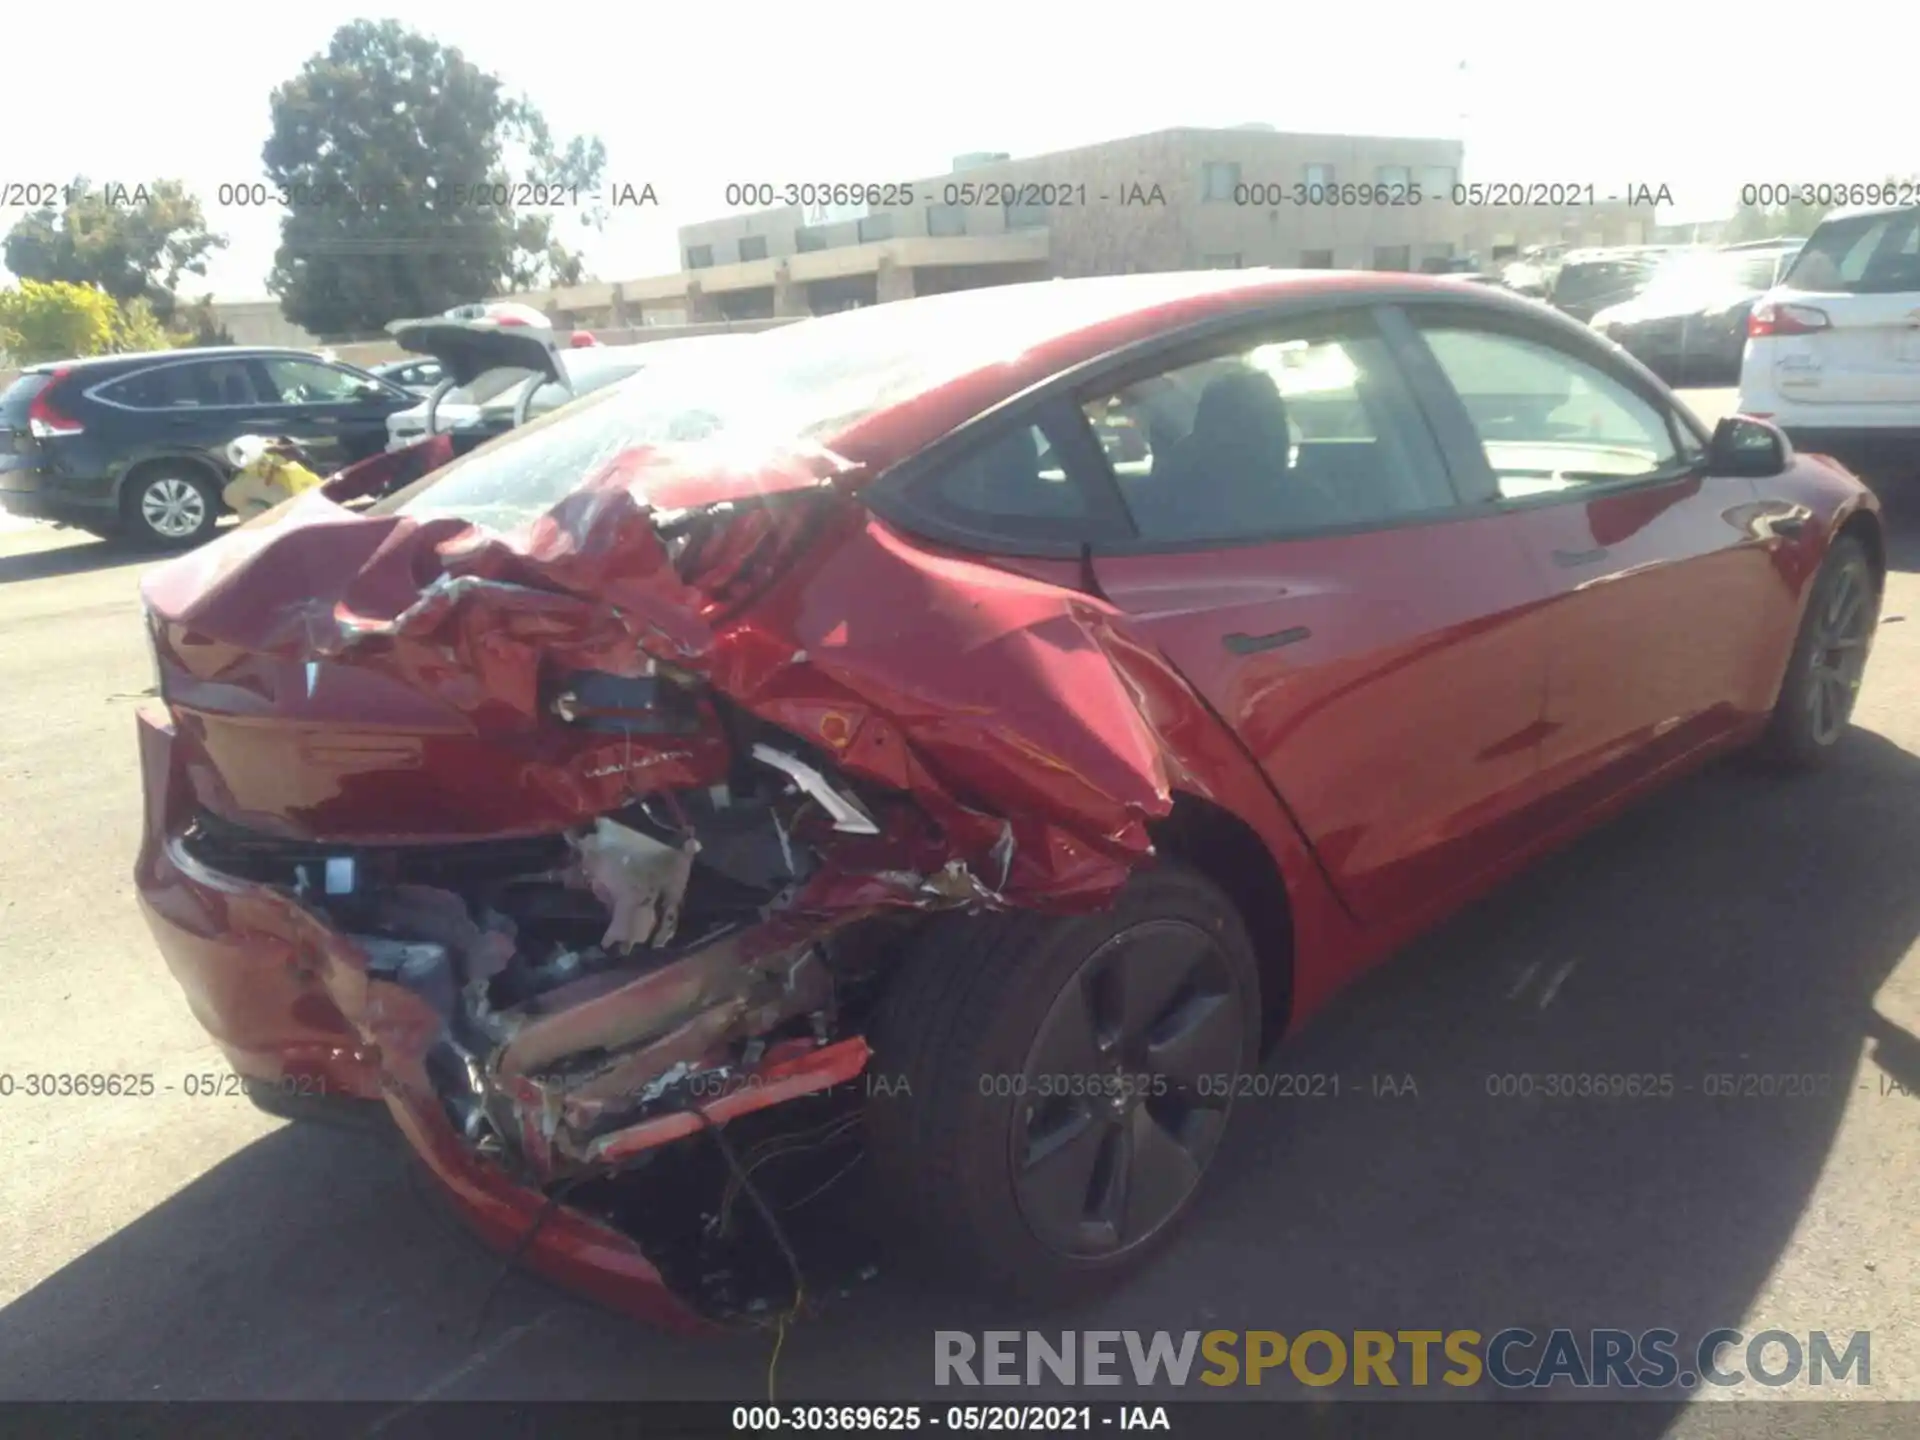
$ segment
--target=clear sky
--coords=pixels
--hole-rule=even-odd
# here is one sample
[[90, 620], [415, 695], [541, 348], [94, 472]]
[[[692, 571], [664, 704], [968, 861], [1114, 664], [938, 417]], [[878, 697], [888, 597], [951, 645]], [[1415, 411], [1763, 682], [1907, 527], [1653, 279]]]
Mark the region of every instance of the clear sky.
[[[225, 300], [261, 297], [278, 234], [278, 214], [216, 205], [219, 184], [260, 180], [270, 92], [352, 17], [394, 18], [462, 51], [541, 107], [558, 136], [597, 133], [609, 147], [608, 180], [653, 183], [662, 208], [618, 213], [602, 234], [569, 230], [598, 278], [616, 279], [676, 269], [674, 227], [723, 213], [727, 181], [889, 181], [930, 177], [967, 150], [1031, 154], [1174, 126], [1266, 122], [1285, 130], [1464, 137], [1467, 178], [1669, 185], [1677, 203], [1662, 222], [1728, 214], [1743, 182], [1868, 180], [1920, 170], [1920, 5], [1883, 5], [1867, 25], [1826, 25], [1808, 4], [1619, 3], [1282, 5], [1252, 0], [1197, 0], [1103, 8], [989, 0], [923, 7], [908, 3], [552, 4], [392, 0], [380, 8], [203, 0], [190, 6], [96, 7], [83, 27], [61, 5], [17, 4], [7, 18], [0, 184], [87, 176], [97, 184], [179, 177], [202, 196], [211, 226], [232, 239], [204, 286]], [[0, 231], [22, 212], [0, 210]]]

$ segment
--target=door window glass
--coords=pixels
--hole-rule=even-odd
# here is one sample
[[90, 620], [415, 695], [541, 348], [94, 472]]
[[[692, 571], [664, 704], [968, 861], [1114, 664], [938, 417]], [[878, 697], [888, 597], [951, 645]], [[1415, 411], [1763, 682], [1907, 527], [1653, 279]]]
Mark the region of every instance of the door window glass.
[[1308, 337], [1273, 336], [1234, 354], [1175, 368], [1086, 401], [1083, 409], [1105, 452], [1143, 540], [1189, 542], [1279, 537], [1328, 528], [1382, 524], [1447, 509], [1455, 502], [1441, 463], [1403, 391], [1384, 344], [1369, 333], [1345, 332]]
[[368, 384], [357, 375], [317, 362], [302, 359], [272, 358], [264, 361], [263, 365], [281, 404], [340, 403], [361, 398]]
[[1422, 331], [1436, 361], [1469, 413], [1503, 498], [1519, 498], [1591, 484], [1677, 473], [1687, 464], [1666, 417], [1656, 406], [1600, 369], [1548, 345], [1494, 331], [1437, 324]]

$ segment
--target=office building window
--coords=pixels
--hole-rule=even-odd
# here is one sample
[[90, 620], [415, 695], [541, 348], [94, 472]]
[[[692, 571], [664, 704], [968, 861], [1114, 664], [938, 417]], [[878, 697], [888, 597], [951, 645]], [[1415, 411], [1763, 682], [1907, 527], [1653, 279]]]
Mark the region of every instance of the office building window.
[[1375, 179], [1377, 184], [1396, 188], [1402, 191], [1408, 190], [1412, 182], [1410, 168], [1403, 166], [1381, 166], [1376, 168]]
[[1309, 187], [1327, 187], [1335, 184], [1335, 167], [1330, 164], [1308, 164], [1303, 167], [1303, 183]]
[[686, 253], [686, 263], [688, 270], [712, 267], [713, 263], [713, 248], [711, 244], [688, 246]]
[[1005, 226], [1007, 230], [1045, 229], [1048, 223], [1048, 214], [1047, 207], [1040, 205], [1015, 205], [1005, 207]]
[[1379, 271], [1406, 271], [1411, 268], [1410, 255], [1410, 247], [1406, 245], [1376, 246], [1374, 250], [1374, 260], [1372, 268]]
[[893, 238], [894, 233], [893, 216], [890, 212], [862, 217], [857, 224], [857, 234], [859, 243], [865, 243]]
[[1315, 249], [1311, 250], [1303, 250], [1300, 255], [1299, 268], [1315, 269], [1333, 267], [1333, 252], [1329, 249]]
[[1241, 268], [1241, 256], [1238, 252], [1230, 254], [1211, 254], [1202, 256], [1202, 268], [1211, 269], [1236, 269]]
[[804, 226], [797, 229], [795, 238], [796, 242], [796, 251], [801, 253], [819, 251], [827, 248], [826, 239], [820, 228], [812, 226]]
[[1202, 199], [1206, 202], [1233, 202], [1236, 188], [1240, 185], [1240, 167], [1237, 163], [1225, 162], [1204, 162], [1202, 174]]
[[959, 236], [967, 233], [965, 208], [957, 205], [930, 206], [927, 211], [927, 232], [929, 236]]
[[1437, 199], [1444, 203], [1450, 203], [1452, 187], [1457, 183], [1457, 171], [1452, 166], [1428, 166], [1420, 170], [1419, 183], [1423, 193], [1423, 200], [1430, 201]]
[[765, 236], [745, 236], [739, 240], [739, 259], [743, 262], [761, 260], [768, 257], [768, 242]]

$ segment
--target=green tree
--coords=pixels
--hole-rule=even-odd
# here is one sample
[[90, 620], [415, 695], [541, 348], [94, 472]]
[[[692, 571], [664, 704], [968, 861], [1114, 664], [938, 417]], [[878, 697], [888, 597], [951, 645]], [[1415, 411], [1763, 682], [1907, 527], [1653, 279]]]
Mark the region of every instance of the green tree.
[[5, 267], [22, 280], [97, 286], [121, 303], [144, 299], [163, 321], [172, 318], [177, 286], [185, 274], [204, 276], [210, 255], [228, 244], [225, 237], [209, 232], [199, 200], [178, 181], [163, 179], [129, 188], [96, 189], [80, 176], [68, 187], [62, 208], [44, 207], [22, 217], [4, 238]]
[[[269, 286], [289, 319], [316, 334], [333, 336], [378, 330], [396, 317], [429, 315], [512, 288], [578, 280], [579, 259], [559, 238], [552, 208], [530, 210], [496, 202], [542, 198], [523, 193], [527, 187], [579, 185], [583, 196], [598, 190], [606, 159], [602, 143], [582, 138], [557, 148], [544, 120], [530, 102], [506, 95], [501, 81], [453, 49], [390, 21], [358, 20], [338, 28], [325, 51], [272, 93], [272, 133], [262, 153], [266, 173], [289, 204]], [[598, 212], [582, 211], [586, 223], [598, 223]]]
[[143, 296], [116, 306], [109, 349], [114, 353], [134, 353], [175, 348], [191, 342], [191, 334], [171, 329], [160, 319], [149, 302]]
[[120, 313], [113, 298], [100, 288], [60, 281], [43, 282], [23, 278], [15, 289], [0, 290], [0, 349], [18, 366], [106, 353], [112, 349]]

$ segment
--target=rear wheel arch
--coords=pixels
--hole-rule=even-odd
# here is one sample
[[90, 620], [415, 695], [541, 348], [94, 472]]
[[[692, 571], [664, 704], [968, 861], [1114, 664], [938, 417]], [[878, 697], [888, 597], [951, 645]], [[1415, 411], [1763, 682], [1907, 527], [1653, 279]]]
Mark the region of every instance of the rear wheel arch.
[[1294, 920], [1286, 877], [1264, 842], [1246, 822], [1218, 803], [1187, 792], [1175, 791], [1172, 813], [1149, 826], [1156, 851], [1204, 874], [1233, 902], [1252, 943], [1260, 968], [1263, 1048], [1269, 1048], [1284, 1030], [1291, 1013], [1295, 950]]

